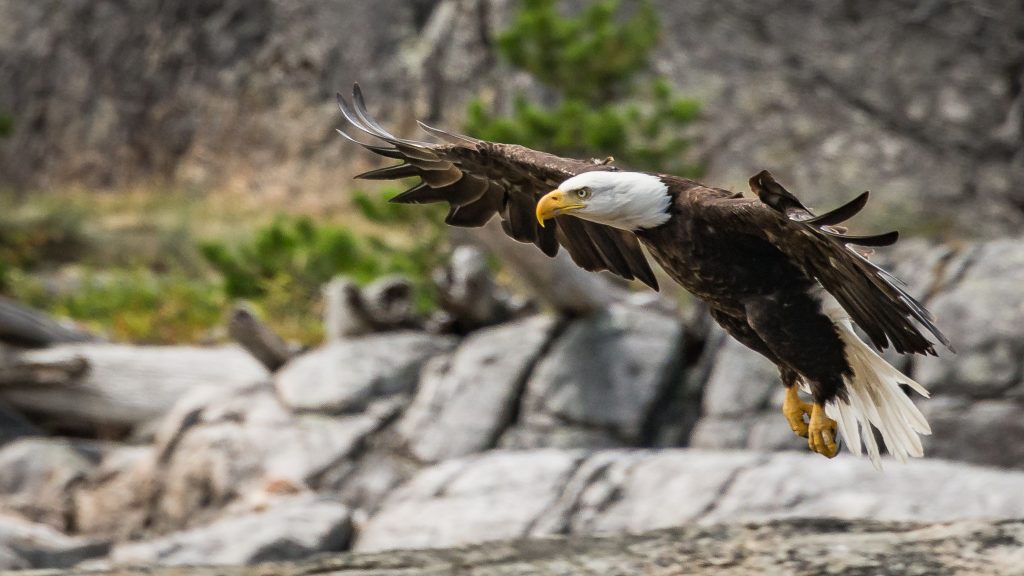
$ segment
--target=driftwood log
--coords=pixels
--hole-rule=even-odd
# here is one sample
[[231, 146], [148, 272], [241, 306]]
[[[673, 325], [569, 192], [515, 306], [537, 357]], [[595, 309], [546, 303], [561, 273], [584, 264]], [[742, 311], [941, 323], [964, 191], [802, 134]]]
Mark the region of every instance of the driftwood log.
[[444, 324], [439, 331], [464, 334], [482, 327], [508, 321], [533, 309], [528, 301], [514, 297], [496, 283], [484, 252], [475, 246], [463, 245], [455, 248], [448, 264], [434, 272], [432, 279], [436, 288], [442, 317], [434, 319], [436, 324]]
[[260, 320], [249, 306], [242, 304], [236, 306], [230, 317], [228, 328], [229, 335], [265, 367], [271, 372], [275, 372], [281, 367], [294, 355], [291, 347], [267, 325]]
[[423, 328], [423, 319], [416, 313], [412, 286], [407, 279], [395, 276], [384, 277], [363, 288], [347, 277], [340, 276], [335, 278], [323, 288], [324, 308], [324, 321], [326, 341], [330, 342], [377, 332], [392, 330]]
[[0, 295], [0, 342], [21, 347], [42, 347], [59, 343], [95, 341], [97, 337], [75, 327], [56, 320], [39, 311], [33, 309]]
[[241, 387], [268, 379], [268, 371], [245, 351], [237, 346], [206, 348], [183, 346], [154, 347], [105, 344], [63, 344], [48, 348], [9, 354], [0, 371], [0, 400], [23, 412], [61, 421], [68, 427], [133, 426], [146, 423], [164, 414], [182, 396], [195, 390]]

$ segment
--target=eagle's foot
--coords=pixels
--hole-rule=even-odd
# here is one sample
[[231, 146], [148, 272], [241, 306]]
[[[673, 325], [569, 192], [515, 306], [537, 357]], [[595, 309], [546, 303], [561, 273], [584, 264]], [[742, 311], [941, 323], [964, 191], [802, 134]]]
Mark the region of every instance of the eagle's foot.
[[838, 447], [836, 441], [836, 433], [837, 427], [835, 421], [827, 417], [823, 405], [816, 403], [812, 407], [808, 431], [808, 443], [811, 450], [820, 454], [828, 458], [834, 457], [838, 451]]
[[812, 410], [812, 405], [801, 401], [798, 392], [796, 385], [791, 385], [786, 388], [786, 393], [782, 408], [783, 413], [789, 423], [790, 427], [796, 435], [804, 438], [808, 437], [808, 425], [804, 420], [805, 415], [810, 415]]

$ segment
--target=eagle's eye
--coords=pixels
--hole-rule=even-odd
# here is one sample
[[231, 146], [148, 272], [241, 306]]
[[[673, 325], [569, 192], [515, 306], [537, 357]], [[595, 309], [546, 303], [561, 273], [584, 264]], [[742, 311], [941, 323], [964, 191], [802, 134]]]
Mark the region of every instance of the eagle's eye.
[[586, 200], [590, 196], [591, 192], [590, 188], [583, 187], [575, 191], [578, 198], [582, 200]]

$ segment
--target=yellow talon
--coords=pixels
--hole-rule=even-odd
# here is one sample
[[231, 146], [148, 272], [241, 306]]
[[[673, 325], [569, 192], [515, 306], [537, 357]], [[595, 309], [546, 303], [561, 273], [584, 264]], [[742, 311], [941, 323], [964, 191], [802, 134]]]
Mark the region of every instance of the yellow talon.
[[812, 406], [810, 421], [808, 427], [808, 443], [811, 450], [820, 454], [828, 458], [834, 457], [838, 451], [838, 447], [835, 440], [836, 436], [836, 422], [826, 416], [824, 408], [821, 404], [816, 403]]
[[784, 415], [789, 423], [791, 428], [796, 435], [802, 437], [808, 437], [808, 426], [804, 419], [804, 415], [811, 415], [811, 404], [803, 402], [800, 399], [796, 385], [791, 385], [787, 387], [782, 409]]

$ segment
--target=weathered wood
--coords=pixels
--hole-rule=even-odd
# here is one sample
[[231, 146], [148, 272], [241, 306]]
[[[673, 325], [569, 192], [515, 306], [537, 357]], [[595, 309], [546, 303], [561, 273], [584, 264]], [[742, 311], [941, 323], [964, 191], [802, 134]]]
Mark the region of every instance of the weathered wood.
[[271, 372], [275, 372], [289, 360], [293, 354], [287, 343], [266, 324], [262, 322], [248, 306], [243, 304], [237, 306], [232, 313], [228, 325], [228, 332], [231, 337]]
[[333, 279], [323, 288], [325, 333], [327, 343], [380, 331], [422, 328], [423, 321], [416, 312], [411, 285], [408, 280], [395, 276], [383, 277], [363, 289], [347, 277], [340, 276]]
[[89, 366], [87, 360], [80, 356], [71, 356], [52, 359], [33, 360], [27, 359], [20, 355], [7, 356], [5, 362], [0, 363], [0, 386], [73, 386], [88, 370]]
[[42, 347], [59, 343], [95, 341], [96, 337], [76, 327], [68, 325], [48, 316], [42, 312], [28, 307], [8, 298], [0, 296], [0, 342], [23, 347]]
[[[46, 386], [28, 370], [24, 381], [9, 382], [0, 388], [0, 398], [19, 410], [29, 413], [60, 418], [69, 425], [106, 425], [131, 426], [145, 423], [162, 415], [183, 395], [199, 389], [220, 389], [246, 386], [265, 380], [269, 372], [244, 350], [236, 346], [211, 348], [134, 346], [107, 344], [63, 344], [44, 349], [24, 351], [14, 356], [14, 365], [34, 366], [46, 373], [58, 366], [71, 369], [84, 360], [90, 368], [70, 379], [50, 378]], [[75, 370], [55, 370], [56, 374], [69, 375]]]
[[455, 248], [448, 264], [433, 274], [433, 280], [436, 287], [440, 307], [447, 316], [448, 332], [467, 333], [478, 328], [507, 321], [528, 310], [529, 303], [520, 299], [515, 299], [495, 282], [484, 253], [476, 246], [465, 245]]

